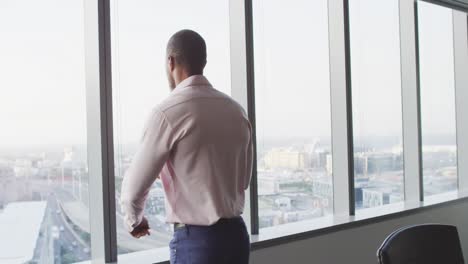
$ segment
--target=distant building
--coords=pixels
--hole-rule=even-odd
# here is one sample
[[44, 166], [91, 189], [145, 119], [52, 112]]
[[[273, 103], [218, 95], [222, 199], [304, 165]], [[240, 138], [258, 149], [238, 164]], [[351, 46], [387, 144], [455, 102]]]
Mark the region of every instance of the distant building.
[[331, 154], [327, 154], [326, 159], [326, 167], [327, 173], [328, 175], [332, 175], [333, 171], [333, 161], [332, 156]]
[[311, 167], [314, 168], [326, 168], [327, 164], [327, 156], [330, 155], [330, 152], [325, 150], [319, 150], [311, 153]]
[[267, 195], [273, 195], [277, 193], [278, 193], [278, 188], [276, 183], [276, 179], [272, 177], [267, 177], [259, 175], [258, 178], [258, 195], [262, 196]]
[[275, 205], [278, 209], [283, 210], [287, 210], [287, 211], [291, 210], [291, 199], [288, 197], [282, 197], [275, 199]]
[[[4, 239], [0, 240], [0, 245], [2, 250], [0, 250], [0, 257], [1, 263], [45, 263], [45, 260], [34, 259], [36, 243], [41, 235], [41, 226], [44, 221], [45, 211], [46, 213], [47, 202], [29, 202], [13, 202], [7, 205], [1, 213], [0, 211], [0, 230], [3, 238], [15, 238], [13, 239]], [[24, 228], [12, 228], [12, 222], [15, 226], [19, 226]], [[41, 255], [41, 259], [46, 257]]]
[[436, 170], [428, 169], [424, 169], [424, 194], [429, 196], [430, 195], [439, 194], [444, 192], [448, 192], [452, 191], [457, 190], [458, 185], [457, 176], [457, 172], [456, 167], [446, 167], [444, 168], [440, 168]]
[[325, 178], [316, 179], [312, 181], [312, 188], [314, 197], [321, 199], [318, 201], [319, 205], [314, 207], [318, 207], [326, 209], [332, 209], [333, 203], [332, 205], [333, 197], [333, 188], [332, 181], [331, 177], [323, 177]]
[[258, 177], [259, 187], [258, 191], [259, 195], [271, 195], [285, 193], [298, 192], [307, 191], [310, 186], [304, 179], [296, 176], [292, 173], [278, 172], [259, 172]]
[[5, 165], [0, 164], [0, 181], [3, 178], [7, 178], [14, 177], [15, 175], [14, 169], [9, 166], [5, 164]]
[[356, 153], [354, 159], [354, 167], [356, 175], [365, 176], [369, 174], [377, 174], [383, 172], [394, 171], [403, 169], [403, 159], [401, 153], [385, 153], [367, 152], [362, 153]]
[[382, 154], [369, 155], [367, 158], [367, 172], [373, 174], [371, 173], [376, 173], [388, 171], [401, 170], [403, 164], [401, 155], [396, 155], [392, 153], [380, 153]]
[[268, 169], [303, 169], [310, 166], [311, 161], [310, 154], [304, 151], [293, 150], [291, 149], [275, 148], [266, 153], [264, 160], [265, 167]]
[[390, 202], [390, 196], [391, 192], [386, 192], [382, 190], [369, 188], [370, 189], [364, 188], [362, 191], [363, 207], [366, 208], [381, 206]]
[[324, 198], [331, 198], [333, 194], [333, 189], [332, 182], [331, 178], [328, 178], [324, 179], [312, 180], [312, 186], [313, 194], [316, 196]]
[[456, 151], [456, 146], [424, 146], [423, 149], [424, 169], [432, 169], [437, 170], [441, 168], [447, 167], [456, 166], [457, 162]]
[[357, 153], [359, 154], [355, 154], [354, 159], [354, 170], [357, 175], [367, 175], [367, 171], [368, 163], [367, 165], [368, 160], [366, 155]]
[[165, 213], [165, 198], [164, 191], [161, 185], [157, 183], [156, 183], [150, 191], [148, 195], [145, 210], [148, 214], [157, 215], [164, 215]]
[[17, 159], [15, 162], [13, 169], [16, 177], [21, 178], [26, 177], [26, 178], [31, 176], [32, 172], [32, 163], [30, 160], [26, 159]]
[[12, 190], [11, 189], [12, 183], [15, 179], [14, 180], [15, 173], [13, 169], [14, 168], [9, 167], [8, 164], [0, 164], [0, 209], [1, 211], [6, 204], [7, 204], [8, 200], [9, 194]]
[[360, 187], [361, 194], [360, 205], [365, 208], [375, 207], [383, 205], [403, 201], [403, 195], [401, 186], [401, 183], [390, 184], [382, 182], [376, 181], [377, 182], [370, 181], [368, 186], [364, 187]]
[[264, 208], [259, 211], [260, 228], [274, 225], [294, 222], [323, 216], [325, 211], [324, 208], [325, 206], [322, 199], [303, 193], [279, 195], [270, 198], [260, 197], [263, 202], [264, 203], [270, 199], [273, 203], [271, 208]]
[[321, 152], [317, 152], [318, 160], [318, 164], [317, 164], [319, 168], [325, 168], [327, 164], [327, 158], [330, 154], [330, 152], [328, 151], [319, 151]]

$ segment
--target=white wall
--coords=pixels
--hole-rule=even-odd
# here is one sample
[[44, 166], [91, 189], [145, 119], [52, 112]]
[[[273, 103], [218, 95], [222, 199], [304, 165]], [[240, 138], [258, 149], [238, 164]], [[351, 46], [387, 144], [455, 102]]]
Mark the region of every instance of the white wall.
[[465, 259], [468, 259], [468, 201], [463, 201], [421, 211], [406, 215], [402, 217], [385, 220], [363, 226], [351, 228], [322, 235], [307, 239], [262, 249], [254, 250], [251, 255], [251, 264], [349, 264], [377, 264], [376, 251], [388, 234], [400, 227], [408, 225], [426, 223], [440, 223], [457, 225], [464, 253]]

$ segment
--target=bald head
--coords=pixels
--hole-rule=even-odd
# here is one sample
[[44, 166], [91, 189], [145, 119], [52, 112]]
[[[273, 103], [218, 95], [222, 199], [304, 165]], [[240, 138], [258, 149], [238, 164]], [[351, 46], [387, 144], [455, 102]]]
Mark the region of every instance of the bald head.
[[190, 30], [181, 30], [174, 34], [170, 39], [167, 46], [167, 56], [173, 58], [175, 63], [179, 66], [184, 68], [190, 75], [198, 74], [202, 74], [206, 63], [207, 54], [206, 49], [206, 45], [204, 40], [199, 34], [194, 31]]

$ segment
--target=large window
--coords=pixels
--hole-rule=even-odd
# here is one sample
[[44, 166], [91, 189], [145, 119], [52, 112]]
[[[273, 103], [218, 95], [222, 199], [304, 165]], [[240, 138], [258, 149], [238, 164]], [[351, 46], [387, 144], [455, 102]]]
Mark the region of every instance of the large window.
[[457, 189], [456, 119], [455, 115], [453, 33], [452, 10], [447, 8], [419, 1], [418, 6], [420, 69], [422, 132], [423, 154], [424, 195], [432, 195], [455, 190]]
[[165, 198], [161, 182], [157, 180], [149, 194], [145, 210], [145, 214], [153, 231], [153, 235], [137, 240], [129, 235], [123, 224], [123, 216], [117, 203], [120, 196], [121, 182], [126, 170], [130, 164], [143, 132], [143, 126], [152, 109], [169, 95], [170, 90], [167, 80], [165, 67], [166, 59], [166, 44], [172, 34], [183, 29], [191, 29], [200, 33], [207, 43], [208, 61], [205, 74], [215, 88], [229, 95], [231, 89], [230, 64], [229, 2], [225, 0], [181, 1], [120, 0], [112, 2], [112, 34], [113, 66], [114, 118], [115, 158], [116, 182], [118, 250], [120, 254], [167, 246], [172, 236], [172, 226], [165, 222]]
[[[143, 127], [153, 108], [171, 94], [166, 73], [166, 45], [171, 35], [184, 28], [200, 32], [207, 42], [208, 61], [205, 74], [215, 88], [227, 94], [235, 94], [240, 104], [254, 108], [257, 158], [255, 194], [245, 208], [255, 209], [252, 230], [260, 229], [253, 243], [283, 243], [284, 237], [318, 228], [324, 231], [346, 228], [350, 223], [381, 216], [383, 205], [405, 201], [404, 195], [422, 190], [430, 204], [467, 196], [463, 192], [457, 193], [458, 181], [457, 160], [463, 163], [463, 151], [457, 156], [455, 73], [466, 72], [465, 65], [454, 60], [462, 57], [464, 42], [453, 32], [464, 32], [468, 26], [461, 15], [453, 20], [453, 10], [427, 1], [369, 0], [250, 0], [187, 0], [167, 1], [145, 0], [0, 0], [0, 263], [88, 263], [92, 256], [112, 263], [120, 256], [119, 261], [153, 263], [166, 260], [173, 229], [166, 221], [166, 201], [161, 182], [156, 180], [150, 191], [144, 211], [152, 230], [151, 236], [135, 239], [126, 230], [119, 202], [122, 181], [143, 135]], [[350, 142], [354, 148], [354, 193], [348, 194], [347, 170]], [[403, 161], [420, 158], [416, 155], [403, 156], [403, 150], [417, 154], [421, 135], [423, 187], [419, 186], [419, 164]], [[384, 207], [385, 214], [400, 213], [407, 204]], [[357, 217], [340, 214], [347, 212], [349, 202], [356, 204]], [[352, 115], [353, 139], [347, 137], [348, 118]], [[108, 100], [112, 100], [112, 123], [108, 119]], [[352, 109], [347, 108], [347, 98], [351, 84]], [[114, 139], [114, 153], [106, 140]], [[333, 170], [333, 161], [336, 169], [343, 168], [343, 174]], [[116, 179], [107, 170], [113, 167]], [[416, 125], [420, 113], [421, 129]]]
[[396, 202], [403, 201], [403, 176], [402, 119], [401, 94], [399, 23], [398, 1], [390, 0], [379, 1], [371, 0], [361, 0], [359, 1], [350, 1], [350, 34], [353, 110], [354, 148], [355, 186], [356, 209], [367, 208]]
[[0, 263], [72, 263], [90, 259], [89, 211], [88, 206], [88, 172], [87, 163], [85, 86], [83, 1], [79, 0], [64, 1], [60, 0], [9, 0], [0, 2], [0, 91], [0, 123]]
[[327, 1], [294, 0], [285, 5], [283, 0], [253, 0], [254, 31], [256, 118], [257, 122], [258, 188], [259, 222], [261, 228], [323, 216], [332, 213], [333, 207], [332, 194], [330, 126], [330, 102]]

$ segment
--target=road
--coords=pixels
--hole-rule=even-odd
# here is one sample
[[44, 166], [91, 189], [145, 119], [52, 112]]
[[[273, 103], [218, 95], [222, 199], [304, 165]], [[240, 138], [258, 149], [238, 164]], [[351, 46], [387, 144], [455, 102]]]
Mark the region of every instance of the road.
[[[80, 229], [73, 223], [75, 216], [71, 215], [67, 215], [61, 206], [68, 202], [76, 202], [77, 198], [72, 193], [72, 189], [70, 183], [66, 183], [63, 189], [61, 184], [46, 184], [41, 181], [37, 181], [35, 185], [37, 190], [41, 195], [43, 200], [47, 201], [47, 206], [42, 226], [40, 235], [37, 242], [33, 260], [39, 263], [70, 263], [88, 260], [90, 259], [90, 242], [83, 239], [90, 234], [83, 235], [83, 231], [89, 232], [89, 227], [85, 224]], [[172, 236], [172, 231], [169, 226], [154, 215], [147, 215], [151, 227], [153, 231], [150, 236], [140, 239], [135, 239], [129, 234], [124, 225], [123, 217], [120, 213], [118, 201], [116, 196], [116, 211], [117, 230], [119, 253], [121, 254], [167, 246]], [[88, 189], [86, 184], [82, 184], [82, 191], [87, 194]], [[75, 211], [67, 209], [67, 213], [75, 213]], [[58, 234], [58, 238], [54, 238], [54, 233]]]
[[[141, 239], [135, 239], [129, 234], [124, 224], [123, 216], [120, 212], [120, 206], [118, 198], [120, 195], [117, 189], [115, 198], [116, 212], [117, 240], [119, 249], [119, 253], [128, 253], [136, 251], [147, 250], [167, 246], [172, 237], [172, 228], [163, 221], [160, 221], [155, 215], [147, 214], [146, 216], [149, 222], [150, 227], [153, 231], [151, 235]], [[76, 201], [77, 198], [71, 194], [72, 187], [71, 184], [65, 184], [65, 190], [63, 189], [57, 190], [56, 192], [61, 202]], [[82, 193], [88, 194], [88, 184], [83, 181], [81, 188]], [[89, 226], [85, 226], [84, 229], [89, 232]]]
[[[124, 223], [123, 216], [120, 212], [120, 208], [118, 198], [116, 197], [116, 205], [118, 209], [116, 210], [117, 232], [118, 241], [119, 249], [119, 253], [129, 253], [131, 252], [145, 250], [168, 246], [169, 242], [172, 237], [172, 230], [169, 228], [165, 228], [169, 226], [165, 223], [160, 221], [153, 215], [146, 215], [151, 229], [152, 231], [151, 235], [146, 237], [142, 239], [136, 239], [131, 236], [126, 229]], [[119, 195], [117, 192], [116, 196]]]
[[79, 261], [86, 260], [90, 258], [90, 254], [89, 250], [90, 248], [89, 241], [84, 241], [78, 232], [74, 228], [73, 224], [70, 224], [66, 219], [64, 213], [59, 204], [55, 196], [50, 196], [48, 203], [52, 216], [52, 220], [53, 224], [59, 228], [60, 236], [58, 240], [59, 244], [64, 248]]

